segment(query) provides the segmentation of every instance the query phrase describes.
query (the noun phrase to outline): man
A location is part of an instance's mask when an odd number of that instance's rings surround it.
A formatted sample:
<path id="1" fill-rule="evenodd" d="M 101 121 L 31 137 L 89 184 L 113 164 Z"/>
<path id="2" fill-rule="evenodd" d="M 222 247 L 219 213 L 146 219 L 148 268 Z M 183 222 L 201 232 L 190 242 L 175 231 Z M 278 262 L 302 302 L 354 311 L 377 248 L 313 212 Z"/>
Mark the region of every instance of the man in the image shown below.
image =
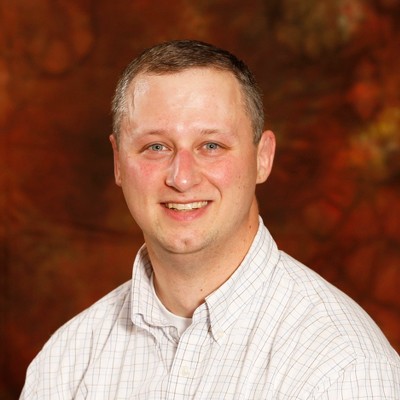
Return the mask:
<path id="1" fill-rule="evenodd" d="M 21 399 L 362 399 L 400 399 L 400 359 L 375 324 L 355 303 L 316 274 L 278 249 L 258 214 L 254 187 L 267 179 L 271 171 L 276 139 L 271 131 L 263 131 L 263 106 L 254 78 L 245 65 L 228 52 L 197 41 L 173 41 L 156 46 L 146 51 L 128 66 L 119 83 L 113 103 L 114 131 L 110 138 L 113 150 L 116 183 L 122 188 L 130 212 L 143 232 L 145 242 L 134 263 L 132 280 L 118 288 L 59 329 L 29 367 Z"/>

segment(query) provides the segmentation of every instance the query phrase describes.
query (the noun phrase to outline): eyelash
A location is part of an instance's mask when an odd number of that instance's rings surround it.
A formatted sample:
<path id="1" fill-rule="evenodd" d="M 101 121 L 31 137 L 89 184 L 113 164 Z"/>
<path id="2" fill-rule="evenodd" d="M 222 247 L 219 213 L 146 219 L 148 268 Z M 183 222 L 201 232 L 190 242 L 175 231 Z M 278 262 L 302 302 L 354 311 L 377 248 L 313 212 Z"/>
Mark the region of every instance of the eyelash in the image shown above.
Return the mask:
<path id="1" fill-rule="evenodd" d="M 153 151 L 156 152 L 160 152 L 165 149 L 165 146 L 164 145 L 159 143 L 154 143 L 156 144 L 153 144 L 149 146 L 148 145 L 148 149 Z M 158 147 L 158 149 L 155 148 Z"/>
<path id="2" fill-rule="evenodd" d="M 220 146 L 219 144 L 212 142 L 208 142 L 210 143 L 206 143 L 205 146 L 207 149 L 208 150 L 212 151 L 217 150 Z M 210 147 L 211 146 L 213 147 Z"/>
<path id="3" fill-rule="evenodd" d="M 164 144 L 158 143 L 154 143 L 152 144 L 147 146 L 147 150 L 157 153 L 159 153 L 164 151 L 168 148 Z M 217 143 L 213 142 L 206 142 L 208 143 L 204 143 L 201 147 L 203 147 L 206 151 L 213 152 L 219 150 L 221 147 L 221 145 Z"/>

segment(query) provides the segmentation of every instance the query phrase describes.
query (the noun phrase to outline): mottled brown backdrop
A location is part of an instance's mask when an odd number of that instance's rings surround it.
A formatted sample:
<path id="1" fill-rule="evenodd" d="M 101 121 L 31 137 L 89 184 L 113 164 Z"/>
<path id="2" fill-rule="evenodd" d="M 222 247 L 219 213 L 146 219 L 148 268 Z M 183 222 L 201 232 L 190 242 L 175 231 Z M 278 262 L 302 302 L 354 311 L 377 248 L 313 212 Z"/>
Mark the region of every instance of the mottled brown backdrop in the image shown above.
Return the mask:
<path id="1" fill-rule="evenodd" d="M 278 151 L 272 177 L 259 191 L 260 207 L 265 221 L 282 248 L 317 271 L 358 301 L 375 319 L 396 349 L 400 347 L 400 0 L 157 0 L 73 0 L 0 0 L 0 213 L 1 274 L 0 287 L 1 327 L 0 334 L 2 379 L 0 385 L 0 399 L 14 399 L 19 395 L 27 365 L 55 329 L 75 314 L 130 277 L 132 259 L 142 240 L 139 230 L 131 220 L 120 192 L 113 182 L 112 156 L 108 140 L 111 126 L 109 104 L 117 78 L 127 62 L 145 47 L 166 39 L 193 38 L 208 41 L 229 49 L 245 59 L 255 72 L 264 91 L 268 125 L 277 133 Z"/>

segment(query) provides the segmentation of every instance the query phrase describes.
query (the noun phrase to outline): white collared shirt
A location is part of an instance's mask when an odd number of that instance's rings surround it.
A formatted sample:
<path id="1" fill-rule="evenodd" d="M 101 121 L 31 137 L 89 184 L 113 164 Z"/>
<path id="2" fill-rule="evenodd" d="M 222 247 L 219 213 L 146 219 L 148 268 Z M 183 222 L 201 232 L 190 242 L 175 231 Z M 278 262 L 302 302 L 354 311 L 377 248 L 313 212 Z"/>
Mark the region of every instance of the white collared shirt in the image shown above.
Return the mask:
<path id="1" fill-rule="evenodd" d="M 188 318 L 180 316 L 174 314 L 165 307 L 158 297 L 155 290 L 154 283 L 154 274 L 151 274 L 151 282 L 152 292 L 155 299 L 159 307 L 159 309 L 165 322 L 171 326 L 177 328 L 178 337 L 180 337 L 186 329 L 190 326 L 192 322 L 192 318 Z"/>
<path id="2" fill-rule="evenodd" d="M 191 325 L 180 335 L 160 310 L 151 285 L 151 267 L 145 246 L 140 250 L 134 264 L 132 281 L 125 283 L 66 324 L 57 331 L 30 365 L 21 399 L 147 399 L 322 399 L 400 399 L 400 357 L 390 346 L 379 329 L 358 305 L 315 273 L 279 250 L 260 219 L 260 226 L 251 248 L 240 266 L 225 284 L 208 296 L 205 302 L 194 313 Z"/>

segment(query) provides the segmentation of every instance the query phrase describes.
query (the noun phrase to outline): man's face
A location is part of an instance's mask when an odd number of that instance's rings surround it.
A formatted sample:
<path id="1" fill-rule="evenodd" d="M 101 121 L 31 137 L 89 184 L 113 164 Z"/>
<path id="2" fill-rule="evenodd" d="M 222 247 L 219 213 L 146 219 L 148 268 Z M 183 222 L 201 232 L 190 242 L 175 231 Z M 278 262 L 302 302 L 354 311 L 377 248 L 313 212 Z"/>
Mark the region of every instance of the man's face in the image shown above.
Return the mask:
<path id="1" fill-rule="evenodd" d="M 274 148 L 273 132 L 265 132 L 258 146 L 254 145 L 251 122 L 245 111 L 239 83 L 232 74 L 208 68 L 194 68 L 179 73 L 163 75 L 151 75 L 143 74 L 136 77 L 127 96 L 128 112 L 121 125 L 120 141 L 118 146 L 111 135 L 114 153 L 116 183 L 121 186 L 130 212 L 142 230 L 149 251 L 185 254 L 203 251 L 220 251 L 248 240 L 252 240 L 258 226 L 258 211 L 255 198 L 255 186 L 266 179 L 270 171 Z"/>

